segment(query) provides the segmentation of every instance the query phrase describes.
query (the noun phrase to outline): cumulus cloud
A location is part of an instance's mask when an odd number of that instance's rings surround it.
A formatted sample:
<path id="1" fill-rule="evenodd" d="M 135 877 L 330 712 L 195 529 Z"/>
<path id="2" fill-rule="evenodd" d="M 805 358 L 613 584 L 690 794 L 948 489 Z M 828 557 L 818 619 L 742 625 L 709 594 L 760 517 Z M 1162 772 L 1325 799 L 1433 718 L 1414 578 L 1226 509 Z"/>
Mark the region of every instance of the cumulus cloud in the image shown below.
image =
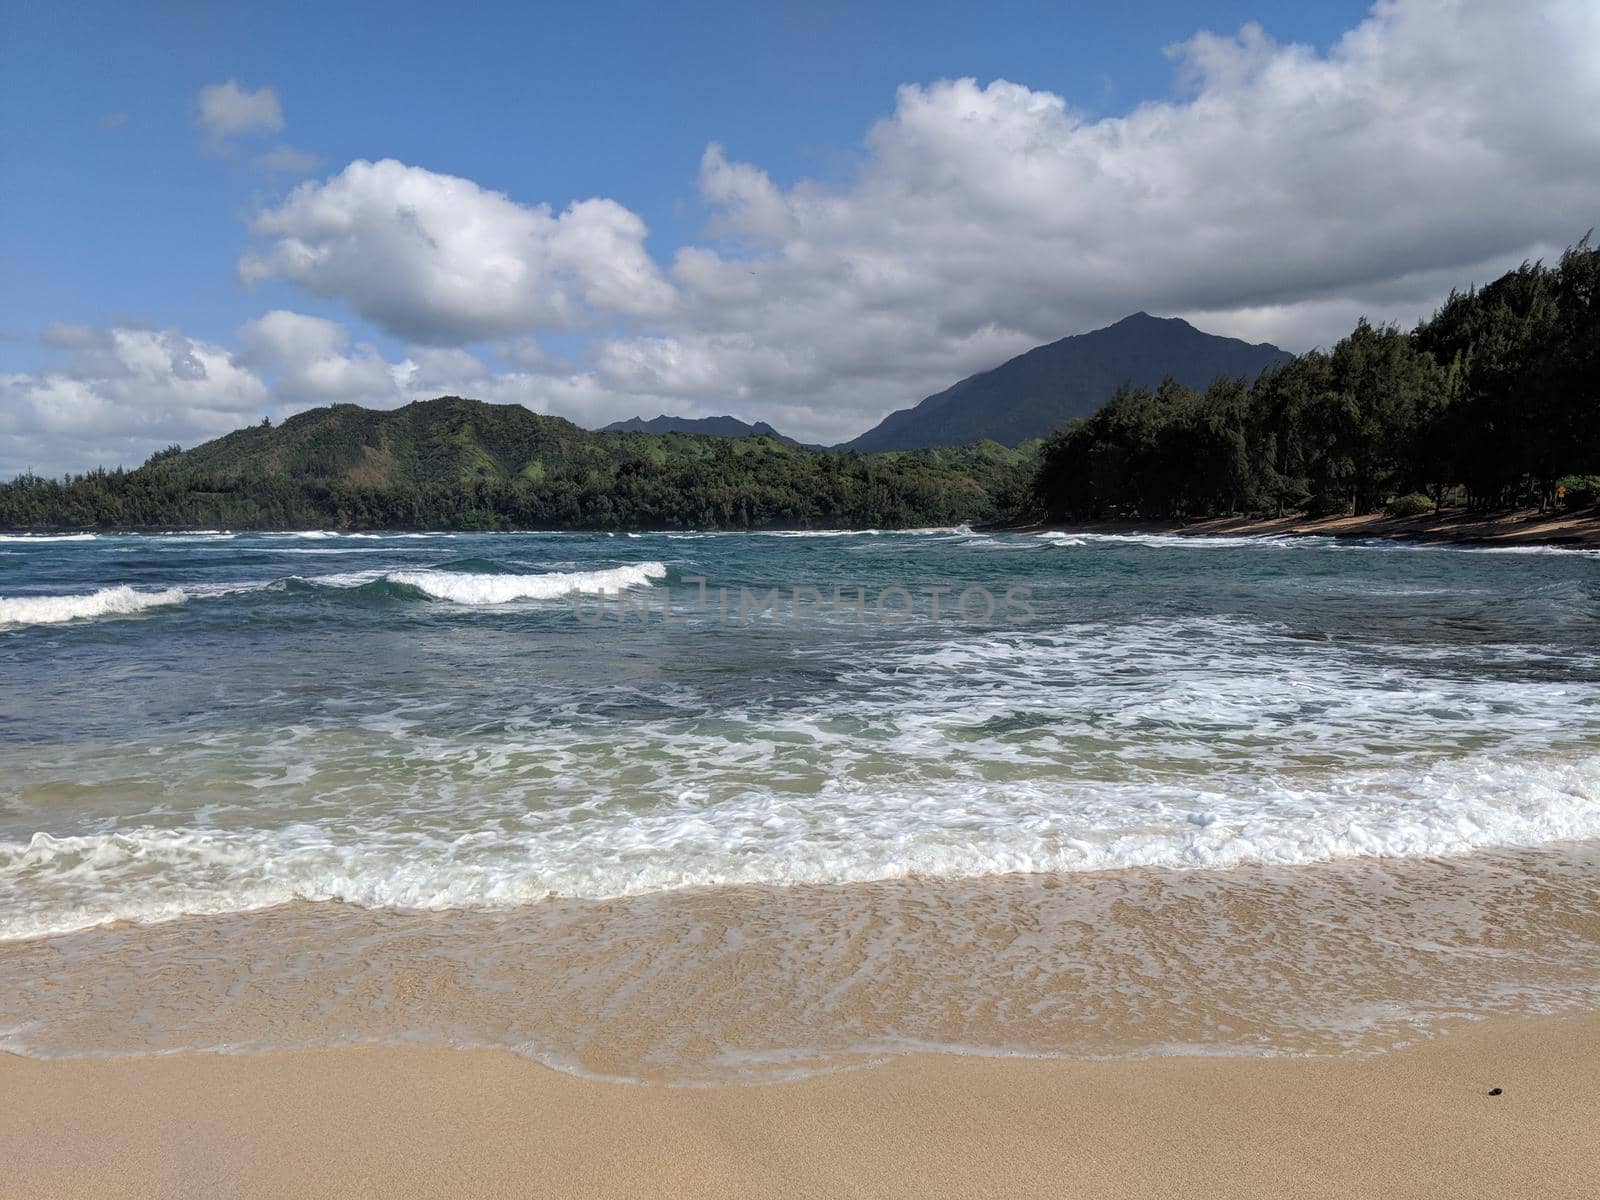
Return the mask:
<path id="1" fill-rule="evenodd" d="M 278 277 L 299 284 L 316 295 L 340 299 L 358 313 L 403 338 L 424 343 L 462 343 L 544 329 L 573 330 L 616 317 L 664 317 L 674 305 L 674 292 L 645 250 L 646 227 L 639 217 L 610 199 L 579 200 L 557 215 L 546 205 L 524 205 L 466 180 L 386 160 L 354 162 L 327 181 L 302 183 L 282 204 L 258 215 L 251 228 L 269 245 L 242 258 L 238 273 L 247 284 Z"/>
<path id="2" fill-rule="evenodd" d="M 270 377 L 277 404 L 296 409 L 343 402 L 388 407 L 397 385 L 391 368 L 371 345 L 363 344 L 350 351 L 348 330 L 337 322 L 283 310 L 275 310 L 246 323 L 239 332 L 244 349 L 236 356 L 237 364 Z"/>
<path id="3" fill-rule="evenodd" d="M 278 132 L 285 127 L 279 96 L 273 87 L 263 87 L 251 92 L 234 80 L 202 87 L 198 95 L 198 112 L 197 123 L 207 136 L 208 144 L 219 148 L 230 138 L 251 134 Z"/>
<path id="4" fill-rule="evenodd" d="M 583 378 L 603 392 L 787 421 L 801 437 L 847 437 L 886 412 L 1032 345 L 1108 322 L 1137 309 L 1186 315 L 1215 330 L 1301 348 L 1332 341 L 1361 314 L 1413 322 L 1452 286 L 1558 250 L 1595 222 L 1594 165 L 1600 158 L 1600 127 L 1571 115 L 1600 109 L 1600 9 L 1582 0 L 1552 0 L 1539 13 L 1460 0 L 1386 0 L 1326 53 L 1279 43 L 1253 24 L 1228 37 L 1204 32 L 1170 50 L 1180 95 L 1091 121 L 1058 96 L 1011 82 L 962 79 L 901 87 L 893 113 L 869 130 L 859 171 L 847 184 L 778 186 L 763 169 L 708 146 L 697 180 L 715 243 L 682 247 L 664 272 L 644 252 L 644 223 L 611 200 L 586 200 L 559 214 L 399 162 L 355 163 L 325 183 L 307 184 L 254 224 L 265 245 L 240 263 L 245 279 L 288 278 L 412 341 L 451 344 L 624 323 L 597 336 Z"/>
<path id="5" fill-rule="evenodd" d="M 188 338 L 177 331 L 115 326 L 54 325 L 41 338 L 52 353 L 52 361 L 35 372 L 0 375 L 0 477 L 29 469 L 49 473 L 92 466 L 138 463 L 152 451 L 173 442 L 189 444 L 236 429 L 276 407 L 270 392 L 257 375 L 236 363 L 229 351 L 215 344 Z"/>
<path id="6" fill-rule="evenodd" d="M 413 347 L 393 363 L 318 319 L 275 311 L 243 329 L 235 368 L 284 406 L 346 398 L 384 405 L 453 390 L 590 422 L 661 411 L 761 418 L 807 441 L 850 438 L 890 411 L 1041 342 L 1096 327 L 1137 309 L 1187 316 L 1202 328 L 1301 349 L 1334 341 L 1361 315 L 1411 324 L 1455 286 L 1492 277 L 1527 257 L 1550 257 L 1600 220 L 1594 189 L 1600 126 L 1578 115 L 1600 111 L 1600 7 L 1585 0 L 1546 0 L 1535 8 L 1454 0 L 1385 0 L 1326 52 L 1278 42 L 1254 24 L 1229 37 L 1205 32 L 1171 48 L 1176 95 L 1109 118 L 1090 119 L 1056 95 L 1004 80 L 954 79 L 900 88 L 891 112 L 867 131 L 857 171 L 843 184 L 779 184 L 760 166 L 708 145 L 697 172 L 707 235 L 657 264 L 645 248 L 645 222 L 613 199 L 582 199 L 559 211 L 399 161 L 354 162 L 326 180 L 305 182 L 257 216 L 238 274 L 247 282 L 283 280 L 345 306 Z M 87 334 L 59 328 L 57 354 L 114 368 L 102 351 L 67 344 Z M 539 335 L 579 332 L 582 347 L 568 364 L 542 350 Z M 155 397 L 189 384 L 169 360 Z M 254 128 L 282 113 L 230 84 L 255 107 Z"/>
<path id="7" fill-rule="evenodd" d="M 35 371 L 0 374 L 0 479 L 28 470 L 49 475 L 101 466 L 134 465 L 173 442 L 189 447 L 270 416 L 274 421 L 306 409 L 341 402 L 386 409 L 445 394 L 467 395 L 495 403 L 515 403 L 594 426 L 632 414 L 634 395 L 623 388 L 624 380 L 550 359 L 529 342 L 503 345 L 504 361 L 493 363 L 463 348 L 418 345 L 391 362 L 370 343 L 354 340 L 342 323 L 287 310 L 273 310 L 240 326 L 236 349 L 126 320 L 107 326 L 55 322 L 39 336 L 49 361 Z M 659 406 L 672 402 L 667 392 L 648 399 Z"/>

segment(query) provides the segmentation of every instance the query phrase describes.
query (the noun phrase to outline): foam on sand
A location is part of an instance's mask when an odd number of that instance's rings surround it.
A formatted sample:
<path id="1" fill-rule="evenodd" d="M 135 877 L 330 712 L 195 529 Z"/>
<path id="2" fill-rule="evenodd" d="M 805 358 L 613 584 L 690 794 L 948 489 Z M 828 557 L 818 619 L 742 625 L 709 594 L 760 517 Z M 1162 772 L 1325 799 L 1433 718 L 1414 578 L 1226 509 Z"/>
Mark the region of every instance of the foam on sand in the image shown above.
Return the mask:
<path id="1" fill-rule="evenodd" d="M 1133 868 L 1224 869 L 1249 864 L 1296 865 L 1339 860 L 1437 858 L 1600 836 L 1600 758 L 1522 762 L 1490 756 L 1408 770 L 1366 769 L 1311 784 L 1272 777 L 1240 780 L 1208 794 L 1185 785 L 1138 783 L 964 785 L 863 788 L 829 785 L 813 798 L 705 783 L 641 813 L 623 781 L 600 778 L 591 762 L 547 744 L 539 760 L 582 772 L 587 778 L 544 779 L 477 793 L 474 821 L 465 825 L 450 798 L 476 775 L 440 777 L 437 762 L 461 751 L 421 746 L 405 761 L 432 782 L 394 800 L 392 824 L 355 827 L 332 782 L 348 772 L 349 759 L 318 763 L 310 743 L 295 746 L 308 761 L 290 776 L 301 796 L 329 798 L 303 804 L 295 821 L 276 828 L 225 829 L 129 823 L 101 832 L 0 841 L 0 940 L 34 937 L 118 920 L 163 921 L 184 914 L 248 911 L 296 900 L 336 900 L 368 909 L 499 909 L 557 897 L 601 899 L 701 887 L 852 884 L 912 877 L 956 879 L 1009 874 L 1064 874 Z M 513 762 L 511 747 L 496 747 L 493 754 Z M 714 741 L 684 751 L 708 755 Z"/>

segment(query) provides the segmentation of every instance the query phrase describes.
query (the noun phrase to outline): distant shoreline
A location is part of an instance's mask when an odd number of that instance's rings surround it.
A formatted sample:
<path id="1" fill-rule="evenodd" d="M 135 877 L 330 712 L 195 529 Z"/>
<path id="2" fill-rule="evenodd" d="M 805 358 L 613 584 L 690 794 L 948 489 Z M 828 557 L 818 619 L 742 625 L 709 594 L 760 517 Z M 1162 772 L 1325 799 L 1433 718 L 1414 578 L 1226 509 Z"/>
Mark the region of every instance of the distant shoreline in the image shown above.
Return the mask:
<path id="1" fill-rule="evenodd" d="M 1377 514 L 1316 518 L 1289 516 L 1280 518 L 1228 517 L 1189 521 L 1105 521 L 1011 527 L 1011 532 L 1050 532 L 1116 534 L 1159 534 L 1198 537 L 1330 537 L 1352 539 L 1373 539 L 1473 546 L 1546 546 L 1577 549 L 1600 548 L 1600 511 L 1540 513 L 1536 508 L 1491 512 L 1452 508 L 1422 517 L 1400 518 Z"/>
<path id="2" fill-rule="evenodd" d="M 1470 546 L 1545 546 L 1576 549 L 1600 549 L 1600 508 L 1577 512 L 1540 512 L 1533 508 L 1489 512 L 1459 508 L 1419 517 L 1400 518 L 1377 514 L 1316 518 L 1294 515 L 1276 518 L 1238 516 L 1189 520 L 1115 520 L 1063 523 L 979 523 L 972 526 L 977 532 L 1032 534 L 1051 532 L 1094 534 L 1147 534 L 1198 537 L 1332 537 L 1346 539 L 1373 539 Z M 814 531 L 822 526 L 768 525 L 745 528 L 670 527 L 608 530 L 584 526 L 534 527 L 499 530 L 428 528 L 405 525 L 352 525 L 327 531 L 343 533 L 555 533 L 592 534 L 713 532 L 730 534 Z M 52 538 L 81 534 L 153 536 L 197 532 L 173 526 L 65 526 L 0 529 L 0 536 Z M 238 526 L 228 532 L 267 534 L 307 532 L 306 528 Z M 852 532 L 903 530 L 881 526 L 836 526 Z"/>

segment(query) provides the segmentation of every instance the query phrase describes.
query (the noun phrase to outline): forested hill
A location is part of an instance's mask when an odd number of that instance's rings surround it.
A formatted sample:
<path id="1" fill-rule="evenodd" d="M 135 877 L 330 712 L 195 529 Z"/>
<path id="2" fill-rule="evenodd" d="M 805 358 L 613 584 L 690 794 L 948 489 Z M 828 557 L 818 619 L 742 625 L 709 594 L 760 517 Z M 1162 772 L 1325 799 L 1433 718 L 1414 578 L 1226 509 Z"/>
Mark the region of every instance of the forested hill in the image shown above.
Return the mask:
<path id="1" fill-rule="evenodd" d="M 326 481 L 379 489 L 422 488 L 484 480 L 542 477 L 544 460 L 578 464 L 600 462 L 618 453 L 621 444 L 601 438 L 563 418 L 540 415 L 520 405 L 495 405 L 454 397 L 442 397 L 391 410 L 375 410 L 347 404 L 305 411 L 274 427 L 267 424 L 238 430 L 188 451 L 168 450 L 150 463 L 168 474 L 225 479 L 279 478 Z"/>
<path id="2" fill-rule="evenodd" d="M 841 448 L 862 451 L 882 451 L 967 443 L 986 438 L 1008 445 L 1043 437 L 1072 419 L 1089 415 L 1123 385 L 1154 387 L 1169 378 L 1187 386 L 1202 388 L 1218 377 L 1254 379 L 1265 369 L 1288 361 L 1293 356 L 1277 347 L 1204 333 L 1181 319 L 1153 317 L 1141 311 L 1100 330 L 1068 337 L 1024 353 L 988 371 L 967 378 L 909 408 L 895 412 L 871 430 Z"/>
<path id="3" fill-rule="evenodd" d="M 133 471 L 97 471 L 59 481 L 26 476 L 0 486 L 0 529 L 205 528 L 720 528 L 931 525 L 996 519 L 1026 504 L 1035 448 L 1016 451 L 992 444 L 913 454 L 863 456 L 816 452 L 770 436 L 733 439 L 676 433 L 596 432 L 516 406 L 443 396 L 386 412 L 345 404 L 301 413 L 281 423 L 242 429 L 188 451 L 173 447 Z"/>
<path id="4" fill-rule="evenodd" d="M 1310 351 L 1255 380 L 1218 379 L 1202 392 L 1170 379 L 1155 388 L 1125 386 L 1099 411 L 1052 436 L 1041 451 L 1040 506 L 1055 520 L 1183 518 L 1232 514 L 1365 514 L 1383 508 L 1407 517 L 1450 503 L 1482 509 L 1523 505 L 1585 507 L 1600 500 L 1600 251 L 1584 238 L 1554 265 L 1528 263 L 1480 288 L 1452 294 L 1434 315 L 1410 331 L 1361 323 L 1329 351 Z"/>

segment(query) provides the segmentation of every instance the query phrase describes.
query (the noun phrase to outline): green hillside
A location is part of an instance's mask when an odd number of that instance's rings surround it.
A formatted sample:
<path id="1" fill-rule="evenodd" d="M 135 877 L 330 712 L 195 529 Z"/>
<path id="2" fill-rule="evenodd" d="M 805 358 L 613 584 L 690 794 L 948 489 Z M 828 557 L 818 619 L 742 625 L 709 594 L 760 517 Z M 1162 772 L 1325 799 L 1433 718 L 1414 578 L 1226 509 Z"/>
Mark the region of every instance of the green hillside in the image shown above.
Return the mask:
<path id="1" fill-rule="evenodd" d="M 541 415 L 515 404 L 496 405 L 458 397 L 440 397 L 387 412 L 346 404 L 303 412 L 276 426 L 245 428 L 162 461 L 160 469 L 193 475 L 335 480 L 369 488 L 426 487 L 472 483 L 479 480 L 543 479 L 547 472 L 603 471 L 636 456 L 657 464 L 697 461 L 715 454 L 722 439 L 674 434 L 592 433 L 563 418 Z M 784 443 L 755 438 L 760 450 L 779 450 Z M 744 446 L 740 452 L 754 452 L 758 446 Z"/>
<path id="2" fill-rule="evenodd" d="M 345 405 L 306 411 L 279 424 L 242 429 L 190 450 L 170 449 L 134 471 L 97 471 L 58 482 L 26 476 L 0 487 L 0 529 L 228 527 L 232 528 L 725 528 L 930 525 L 998 519 L 1025 503 L 1038 446 L 1009 449 L 990 443 L 950 449 L 876 455 L 821 453 L 772 436 L 728 438 L 677 433 L 597 432 L 514 405 L 495 405 L 458 397 L 442 397 L 386 412 Z"/>

